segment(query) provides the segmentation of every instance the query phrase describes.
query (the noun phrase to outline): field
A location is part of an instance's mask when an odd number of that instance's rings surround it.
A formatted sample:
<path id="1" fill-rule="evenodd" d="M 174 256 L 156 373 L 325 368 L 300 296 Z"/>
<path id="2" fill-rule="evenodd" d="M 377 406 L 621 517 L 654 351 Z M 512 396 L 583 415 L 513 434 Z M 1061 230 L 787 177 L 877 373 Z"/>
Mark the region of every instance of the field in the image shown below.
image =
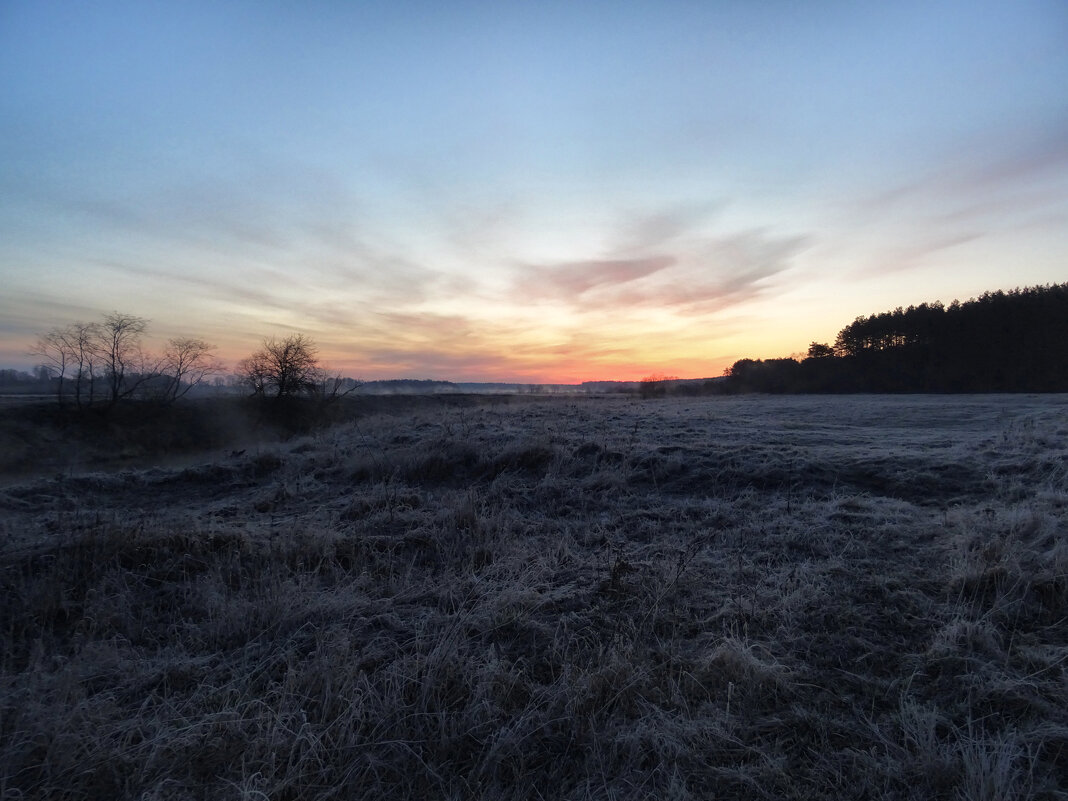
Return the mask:
<path id="1" fill-rule="evenodd" d="M 841 798 L 1066 799 L 1068 784 L 1068 396 L 755 397 L 695 399 L 527 399 L 490 405 L 406 407 L 401 413 L 368 415 L 286 443 L 256 442 L 198 463 L 88 473 L 73 469 L 0 487 L 0 799 L 532 799 Z"/>

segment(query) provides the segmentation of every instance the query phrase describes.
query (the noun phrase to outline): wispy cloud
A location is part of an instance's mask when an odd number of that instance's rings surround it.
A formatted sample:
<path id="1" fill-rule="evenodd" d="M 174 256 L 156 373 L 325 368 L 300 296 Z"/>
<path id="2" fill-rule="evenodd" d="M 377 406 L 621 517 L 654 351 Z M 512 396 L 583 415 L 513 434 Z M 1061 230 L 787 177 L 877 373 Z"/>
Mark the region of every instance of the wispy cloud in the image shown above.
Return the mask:
<path id="1" fill-rule="evenodd" d="M 291 277 L 305 287 L 369 298 L 380 304 L 401 304 L 420 301 L 443 276 L 419 262 L 403 244 L 392 241 L 371 222 L 364 203 L 326 174 L 287 163 L 267 163 L 251 158 L 226 175 L 200 176 L 168 184 L 125 187 L 121 193 L 107 187 L 74 187 L 47 182 L 18 186 L 18 203 L 41 209 L 48 218 L 63 221 L 59 229 L 72 232 L 69 256 L 73 266 L 89 258 L 98 262 L 127 262 L 119 268 L 151 280 L 172 280 L 213 289 L 238 301 L 259 299 L 269 304 Z M 84 242 L 98 231 L 112 244 L 86 257 Z M 265 269 L 277 270 L 276 280 L 259 280 Z"/>
<path id="2" fill-rule="evenodd" d="M 1054 243 L 1063 240 L 1064 225 L 1068 220 L 1068 119 L 1048 127 L 1023 127 L 1010 133 L 990 134 L 922 166 L 911 168 L 897 184 L 848 201 L 829 219 L 821 247 L 823 260 L 841 263 L 848 274 L 866 278 L 928 267 L 945 267 L 948 271 L 957 270 L 965 252 L 978 263 L 987 260 L 989 253 L 1016 247 L 1023 241 Z M 982 250 L 972 245 L 982 241 Z M 962 276 L 965 287 L 971 282 Z"/>
<path id="3" fill-rule="evenodd" d="M 1061 124 L 1045 129 L 1021 132 L 1010 141 L 995 141 L 958 152 L 888 188 L 861 199 L 850 205 L 855 218 L 874 220 L 905 218 L 934 225 L 989 224 L 1018 217 L 1036 209 L 1045 209 L 1052 203 L 1068 201 L 1065 191 L 1068 180 L 1068 119 Z"/>
<path id="4" fill-rule="evenodd" d="M 982 238 L 984 234 L 978 231 L 963 231 L 959 233 L 950 232 L 943 234 L 935 233 L 931 235 L 923 236 L 918 235 L 905 244 L 894 244 L 883 249 L 874 258 L 874 262 L 861 273 L 868 275 L 881 275 L 893 271 L 907 270 L 922 264 L 933 256 L 956 247 L 964 245 Z"/>
<path id="5" fill-rule="evenodd" d="M 997 191 L 1027 183 L 1044 182 L 1051 178 L 1064 178 L 1068 172 L 1068 118 L 1050 128 L 1036 132 L 971 166 L 960 169 L 955 188 L 964 193 L 978 191 Z"/>
<path id="6" fill-rule="evenodd" d="M 726 204 L 722 202 L 710 202 L 680 204 L 648 213 L 627 215 L 622 225 L 618 236 L 620 241 L 618 248 L 620 252 L 641 251 L 652 251 L 695 235 L 700 235 L 701 231 L 709 222 Z"/>
<path id="7" fill-rule="evenodd" d="M 518 275 L 512 296 L 536 300 L 549 300 L 566 307 L 584 311 L 598 310 L 625 313 L 631 310 L 653 308 L 689 314 L 712 312 L 753 297 L 766 289 L 768 279 L 789 269 L 793 259 L 806 245 L 808 237 L 757 230 L 657 242 L 668 252 L 643 257 L 577 261 L 552 265 L 528 266 Z"/>
<path id="8" fill-rule="evenodd" d="M 674 256 L 660 255 L 630 259 L 613 259 L 578 261 L 551 265 L 534 266 L 527 269 L 517 283 L 519 292 L 533 300 L 548 299 L 561 299 L 572 302 L 591 291 L 608 289 L 632 282 L 664 270 L 677 262 Z"/>
<path id="9" fill-rule="evenodd" d="M 241 277 L 230 274 L 216 274 L 212 276 L 189 272 L 179 267 L 149 267 L 142 264 L 110 259 L 92 260 L 98 266 L 142 284 L 154 284 L 161 287 L 180 287 L 187 293 L 195 293 L 198 297 L 257 305 L 265 309 L 286 307 L 285 297 L 287 280 L 276 275 L 253 274 Z"/>
<path id="10" fill-rule="evenodd" d="M 100 315 L 99 310 L 79 303 L 70 299 L 61 299 L 39 292 L 21 293 L 17 298 L 0 294 L 0 336 L 25 343 L 35 339 L 51 327 L 77 321 L 92 321 Z M 27 350 L 23 346 L 19 344 L 18 349 Z"/>

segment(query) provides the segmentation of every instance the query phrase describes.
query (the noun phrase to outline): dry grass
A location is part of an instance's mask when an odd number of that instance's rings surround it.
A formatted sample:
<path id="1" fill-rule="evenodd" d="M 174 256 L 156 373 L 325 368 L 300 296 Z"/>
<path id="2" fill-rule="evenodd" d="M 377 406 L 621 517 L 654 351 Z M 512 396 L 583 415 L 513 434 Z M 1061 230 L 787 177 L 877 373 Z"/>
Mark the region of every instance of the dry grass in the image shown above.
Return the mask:
<path id="1" fill-rule="evenodd" d="M 308 438 L 188 468 L 71 475 L 5 487 L 0 498 L 0 799 L 696 798 L 1065 799 L 1068 770 L 1068 400 L 1053 397 L 562 400 L 373 417 Z"/>

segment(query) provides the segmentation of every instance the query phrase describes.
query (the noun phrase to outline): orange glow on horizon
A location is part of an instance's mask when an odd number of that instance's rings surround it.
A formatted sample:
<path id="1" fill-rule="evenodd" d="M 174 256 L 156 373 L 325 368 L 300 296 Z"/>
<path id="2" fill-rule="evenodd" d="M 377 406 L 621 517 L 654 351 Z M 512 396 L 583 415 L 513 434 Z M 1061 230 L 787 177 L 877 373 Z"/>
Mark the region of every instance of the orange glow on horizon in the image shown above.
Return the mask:
<path id="1" fill-rule="evenodd" d="M 522 342 L 507 343 L 487 340 L 473 342 L 468 348 L 433 348 L 429 338 L 419 343 L 405 343 L 407 347 L 388 351 L 359 343 L 341 343 L 311 331 L 308 336 L 319 345 L 319 359 L 322 366 L 341 375 L 366 381 L 381 380 L 436 380 L 466 383 L 580 384 L 589 381 L 639 381 L 651 375 L 669 375 L 684 379 L 716 378 L 738 358 L 770 358 L 798 351 L 799 347 L 763 355 L 746 350 L 741 342 L 711 343 L 706 347 L 673 348 L 659 337 L 650 347 L 642 347 L 643 338 L 633 335 L 622 341 L 577 346 Z M 235 371 L 238 363 L 259 347 L 260 340 L 239 343 L 220 341 L 208 332 L 200 336 L 217 345 L 215 353 L 227 372 Z M 0 352 L 4 364 L 29 371 L 38 363 L 30 354 L 37 337 L 5 342 Z M 143 343 L 149 354 L 162 350 L 165 339 L 150 337 Z"/>

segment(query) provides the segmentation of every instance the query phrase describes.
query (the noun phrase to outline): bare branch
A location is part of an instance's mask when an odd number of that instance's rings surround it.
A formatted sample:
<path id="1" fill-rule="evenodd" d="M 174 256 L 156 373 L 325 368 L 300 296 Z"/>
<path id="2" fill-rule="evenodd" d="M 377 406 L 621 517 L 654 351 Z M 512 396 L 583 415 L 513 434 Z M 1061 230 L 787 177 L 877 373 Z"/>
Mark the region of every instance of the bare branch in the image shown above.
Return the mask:
<path id="1" fill-rule="evenodd" d="M 189 337 L 177 337 L 169 340 L 161 361 L 160 372 L 167 380 L 164 391 L 164 396 L 167 401 L 174 401 L 183 396 L 209 376 L 221 373 L 224 365 L 212 354 L 216 347 L 200 339 Z"/>

